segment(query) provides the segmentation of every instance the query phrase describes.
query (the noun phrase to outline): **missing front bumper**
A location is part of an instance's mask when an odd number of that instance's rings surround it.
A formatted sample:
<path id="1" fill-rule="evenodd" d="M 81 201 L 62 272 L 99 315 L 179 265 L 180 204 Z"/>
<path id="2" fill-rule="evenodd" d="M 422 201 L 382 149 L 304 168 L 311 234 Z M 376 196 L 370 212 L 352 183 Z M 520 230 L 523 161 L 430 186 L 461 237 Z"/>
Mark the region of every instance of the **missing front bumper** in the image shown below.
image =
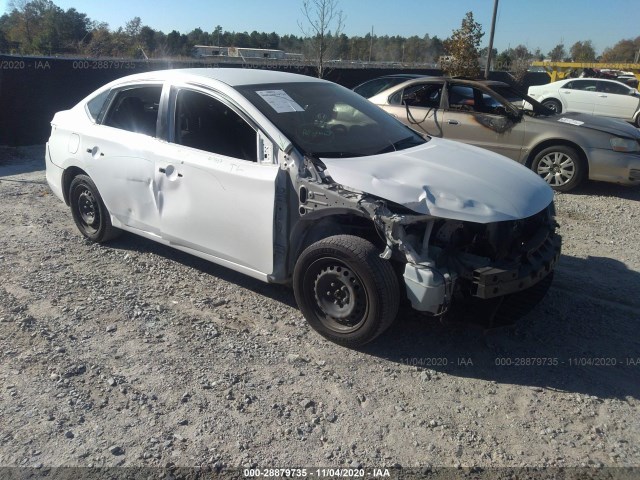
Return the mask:
<path id="1" fill-rule="evenodd" d="M 556 234 L 548 238 L 537 250 L 528 256 L 526 260 L 503 268 L 491 267 L 485 267 L 474 270 L 471 292 L 473 296 L 484 299 L 493 298 L 521 291 L 533 286 L 545 278 L 553 271 L 561 253 L 561 237 Z"/>

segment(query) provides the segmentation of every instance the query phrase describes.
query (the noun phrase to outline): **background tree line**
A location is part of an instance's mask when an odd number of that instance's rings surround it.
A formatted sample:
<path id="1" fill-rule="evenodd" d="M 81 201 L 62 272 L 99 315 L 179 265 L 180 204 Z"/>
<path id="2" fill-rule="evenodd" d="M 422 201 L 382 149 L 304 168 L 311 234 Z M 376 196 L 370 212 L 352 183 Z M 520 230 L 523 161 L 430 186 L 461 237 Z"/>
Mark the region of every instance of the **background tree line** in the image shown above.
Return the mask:
<path id="1" fill-rule="evenodd" d="M 280 49 L 290 53 L 308 53 L 310 39 L 302 35 L 279 35 L 274 32 L 230 32 L 217 25 L 209 31 L 197 28 L 186 34 L 173 30 L 168 34 L 145 25 L 139 17 L 133 18 L 123 26 L 114 30 L 106 23 L 90 19 L 87 15 L 72 8 L 64 11 L 50 0 L 14 0 L 10 4 L 10 11 L 0 17 L 0 52 L 9 53 L 43 55 L 78 55 L 96 57 L 139 58 L 158 58 L 191 56 L 194 45 L 212 45 L 254 48 Z M 331 60 L 415 63 L 421 64 L 437 62 L 442 55 L 450 55 L 457 41 L 454 30 L 452 37 L 443 40 L 431 35 L 405 37 L 383 35 L 348 36 L 339 32 L 335 36 L 328 32 L 332 45 Z M 494 69 L 514 71 L 518 66 L 546 58 L 556 61 L 588 61 L 633 62 L 640 48 L 640 36 L 633 39 L 623 39 L 598 56 L 590 40 L 578 41 L 568 49 L 561 43 L 545 54 L 538 49 L 532 52 L 523 44 L 500 52 L 494 51 Z M 478 42 L 482 35 L 480 25 L 474 24 L 479 28 L 476 32 Z M 477 52 L 479 57 L 486 56 L 486 48 Z"/>

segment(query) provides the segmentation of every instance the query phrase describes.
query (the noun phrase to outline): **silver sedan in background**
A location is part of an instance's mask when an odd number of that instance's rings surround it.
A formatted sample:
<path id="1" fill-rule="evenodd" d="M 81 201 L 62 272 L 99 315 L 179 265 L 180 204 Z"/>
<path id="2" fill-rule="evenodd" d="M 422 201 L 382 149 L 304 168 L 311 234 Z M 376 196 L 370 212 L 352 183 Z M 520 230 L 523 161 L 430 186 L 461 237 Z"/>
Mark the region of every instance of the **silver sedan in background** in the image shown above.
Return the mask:
<path id="1" fill-rule="evenodd" d="M 478 81 L 441 77 L 424 77 L 407 81 L 368 99 L 410 127 L 425 135 L 457 140 L 502 154 L 531 168 L 554 189 L 560 191 L 572 190 L 587 179 L 630 185 L 640 184 L 640 131 L 624 121 L 579 113 L 557 113 L 505 83 L 494 81 Z"/>

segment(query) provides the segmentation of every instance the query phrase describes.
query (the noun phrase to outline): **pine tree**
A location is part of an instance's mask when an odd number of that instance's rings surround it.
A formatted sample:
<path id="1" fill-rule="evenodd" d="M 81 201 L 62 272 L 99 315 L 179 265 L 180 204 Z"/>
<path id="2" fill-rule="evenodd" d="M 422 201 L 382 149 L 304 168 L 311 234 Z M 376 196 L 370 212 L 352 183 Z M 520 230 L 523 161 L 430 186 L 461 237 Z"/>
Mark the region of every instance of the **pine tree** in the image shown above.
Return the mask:
<path id="1" fill-rule="evenodd" d="M 443 42 L 445 51 L 449 58 L 442 64 L 442 68 L 447 75 L 456 76 L 462 76 L 476 78 L 480 76 L 480 67 L 478 62 L 479 54 L 478 48 L 484 33 L 480 24 L 474 21 L 473 12 L 467 12 L 459 29 L 453 31 L 453 35 Z"/>

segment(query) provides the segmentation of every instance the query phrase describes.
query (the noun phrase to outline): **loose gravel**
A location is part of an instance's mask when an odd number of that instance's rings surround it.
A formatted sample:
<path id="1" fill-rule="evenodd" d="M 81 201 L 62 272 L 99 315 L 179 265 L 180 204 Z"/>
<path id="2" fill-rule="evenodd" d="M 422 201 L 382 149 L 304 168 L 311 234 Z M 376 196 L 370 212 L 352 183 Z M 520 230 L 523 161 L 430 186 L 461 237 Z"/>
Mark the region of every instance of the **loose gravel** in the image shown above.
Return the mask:
<path id="1" fill-rule="evenodd" d="M 266 284 L 128 233 L 107 245 L 90 244 L 75 228 L 68 208 L 51 193 L 44 178 L 43 146 L 0 150 L 0 466 L 204 466 L 208 468 L 312 466 L 345 467 L 473 467 L 640 466 L 640 427 L 638 413 L 640 394 L 640 202 L 640 189 L 590 183 L 576 193 L 555 196 L 564 252 L 551 288 L 543 302 L 512 327 L 490 330 L 474 325 L 436 322 L 404 309 L 389 332 L 362 350 L 349 350 L 329 343 L 307 327 L 288 288 Z"/>

